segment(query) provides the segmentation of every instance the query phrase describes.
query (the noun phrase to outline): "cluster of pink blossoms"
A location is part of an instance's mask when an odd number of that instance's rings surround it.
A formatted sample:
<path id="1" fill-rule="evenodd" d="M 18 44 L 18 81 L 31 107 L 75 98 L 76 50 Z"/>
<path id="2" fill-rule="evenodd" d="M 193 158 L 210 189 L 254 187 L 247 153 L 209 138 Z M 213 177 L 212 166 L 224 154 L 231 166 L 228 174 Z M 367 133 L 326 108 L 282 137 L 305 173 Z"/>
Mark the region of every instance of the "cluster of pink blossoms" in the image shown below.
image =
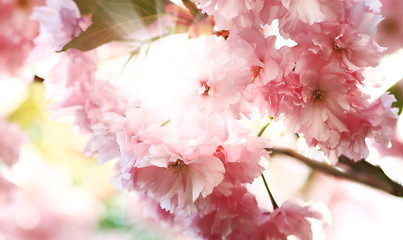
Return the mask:
<path id="1" fill-rule="evenodd" d="M 381 20 L 381 16 L 376 13 L 362 1 L 256 1 L 254 5 L 249 2 L 243 8 L 231 6 L 227 1 L 219 8 L 221 1 L 217 1 L 217 10 L 212 13 L 217 21 L 217 26 L 229 29 L 230 33 L 228 40 L 230 48 L 239 49 L 239 57 L 247 60 L 247 64 L 256 77 L 252 84 L 247 85 L 246 95 L 252 103 L 267 106 L 263 109 L 276 118 L 283 118 L 290 132 L 296 132 L 305 138 L 309 146 L 317 146 L 336 163 L 338 155 L 343 154 L 357 161 L 368 156 L 365 138 L 372 138 L 381 143 L 387 145 L 397 115 L 390 108 L 394 98 L 390 96 L 385 96 L 373 102 L 368 101 L 369 97 L 362 92 L 363 82 L 363 70 L 368 67 L 376 67 L 382 55 L 382 49 L 370 38 L 376 31 L 375 25 Z M 274 48 L 275 36 L 265 36 L 264 28 L 277 18 L 279 31 L 282 37 L 290 38 L 297 44 L 293 47 L 283 47 L 279 49 Z M 206 5 L 206 1 L 199 1 L 199 5 L 205 11 L 210 12 L 212 5 Z M 234 16 L 222 15 L 222 12 L 236 12 L 240 12 Z"/>
<path id="2" fill-rule="evenodd" d="M 363 0 L 193 0 L 200 11 L 213 17 L 217 35 L 189 39 L 185 35 L 165 37 L 151 44 L 144 55 L 164 55 L 168 61 L 162 67 L 146 59 L 153 69 L 130 79 L 123 79 L 116 69 L 107 73 L 99 71 L 99 66 L 105 60 L 100 52 L 120 52 L 127 55 L 125 43 L 111 43 L 94 50 L 83 52 L 73 49 L 60 53 L 55 52 L 81 33 L 91 24 L 88 17 L 82 17 L 73 0 L 48 0 L 44 6 L 35 8 L 31 18 L 40 23 L 40 32 L 34 41 L 35 46 L 28 60 L 36 63 L 36 74 L 44 79 L 55 115 L 75 115 L 75 125 L 92 136 L 85 151 L 98 156 L 101 163 L 117 158 L 117 172 L 112 181 L 119 187 L 139 192 L 153 204 L 157 204 L 162 218 L 183 225 L 189 232 L 207 239 L 286 239 L 291 235 L 301 239 L 312 239 L 311 222 L 315 219 L 328 223 L 326 212 L 316 209 L 315 205 L 287 201 L 272 211 L 259 208 L 254 197 L 245 187 L 265 170 L 259 162 L 269 157 L 266 148 L 276 144 L 267 139 L 255 136 L 242 124 L 241 119 L 250 117 L 254 111 L 284 121 L 289 132 L 298 133 L 312 147 L 318 147 L 335 163 L 341 154 L 357 161 L 369 155 L 365 140 L 371 138 L 387 146 L 397 117 L 391 106 L 394 97 L 386 95 L 371 102 L 363 92 L 364 84 L 363 72 L 366 67 L 377 67 L 383 51 L 372 38 L 381 19 Z M 295 42 L 295 46 L 276 48 L 277 37 L 271 33 L 277 22 L 279 35 Z M 166 49 L 180 46 L 181 51 L 173 53 Z M 159 94 L 145 91 L 150 88 Z"/>
<path id="3" fill-rule="evenodd" d="M 32 76 L 32 71 L 28 71 L 24 67 L 25 61 L 34 46 L 33 40 L 38 34 L 38 22 L 31 20 L 30 17 L 32 10 L 35 6 L 42 4 L 46 1 L 42 0 L 20 1 L 1 0 L 0 4 L 0 77 L 3 79 L 11 77 L 17 77 L 29 81 Z"/>
<path id="4" fill-rule="evenodd" d="M 0 130 L 4 136 L 8 136 L 0 139 L 0 170 L 5 166 L 8 168 L 12 167 L 18 161 L 19 157 L 19 153 L 20 147 L 24 142 L 26 140 L 24 135 L 21 130 L 16 124 L 8 123 L 3 119 L 0 119 Z M 9 180 L 5 178 L 0 173 L 0 209 L 8 203 L 11 196 L 10 196 L 15 187 Z"/>

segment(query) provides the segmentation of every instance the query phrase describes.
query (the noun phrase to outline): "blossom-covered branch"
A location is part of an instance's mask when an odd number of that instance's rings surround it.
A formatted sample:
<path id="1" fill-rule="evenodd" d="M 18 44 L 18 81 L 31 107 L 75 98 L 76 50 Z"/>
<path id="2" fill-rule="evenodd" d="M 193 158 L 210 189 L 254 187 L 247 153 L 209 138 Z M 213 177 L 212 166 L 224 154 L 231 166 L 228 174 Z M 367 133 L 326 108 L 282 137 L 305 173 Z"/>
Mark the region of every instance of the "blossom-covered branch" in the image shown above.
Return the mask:
<path id="1" fill-rule="evenodd" d="M 156 0 L 49 0 L 38 3 L 29 19 L 37 25 L 32 35 L 26 36 L 27 52 L 19 53 L 20 45 L 4 38 L 21 57 L 7 74 L 14 77 L 24 59 L 28 55 L 52 102 L 50 109 L 57 116 L 74 118 L 74 125 L 90 136 L 85 152 L 98 158 L 100 164 L 115 159 L 116 171 L 111 181 L 116 187 L 135 192 L 156 209 L 161 218 L 190 230 L 205 239 L 287 239 L 290 235 L 300 239 L 313 239 L 312 218 L 323 224 L 329 223 L 326 211 L 314 209 L 314 204 L 291 200 L 275 203 L 271 194 L 272 206 L 264 209 L 259 206 L 257 199 L 247 187 L 261 175 L 267 188 L 270 183 L 265 182 L 261 160 L 269 157 L 267 151 L 289 155 L 303 162 L 313 169 L 338 177 L 366 184 L 402 197 L 402 187 L 386 176 L 382 170 L 364 161 L 370 154 L 369 140 L 389 147 L 398 118 L 397 109 L 392 107 L 395 97 L 381 90 L 379 95 L 370 96 L 369 89 L 383 82 L 368 77 L 367 71 L 377 67 L 383 56 L 383 49 L 373 38 L 382 16 L 367 0 L 186 0 L 179 1 Z M 256 136 L 249 126 L 256 118 L 261 118 L 272 116 L 270 121 L 281 126 L 287 134 L 298 135 L 305 140 L 307 147 L 320 149 L 333 165 L 328 165 L 303 156 L 290 149 L 275 149 L 277 137 L 262 136 L 264 129 Z M 20 36 L 23 31 L 10 31 L 7 36 Z M 20 5 L 8 4 L 6 9 L 12 12 Z M 284 43 L 285 38 L 292 40 L 292 44 Z"/>

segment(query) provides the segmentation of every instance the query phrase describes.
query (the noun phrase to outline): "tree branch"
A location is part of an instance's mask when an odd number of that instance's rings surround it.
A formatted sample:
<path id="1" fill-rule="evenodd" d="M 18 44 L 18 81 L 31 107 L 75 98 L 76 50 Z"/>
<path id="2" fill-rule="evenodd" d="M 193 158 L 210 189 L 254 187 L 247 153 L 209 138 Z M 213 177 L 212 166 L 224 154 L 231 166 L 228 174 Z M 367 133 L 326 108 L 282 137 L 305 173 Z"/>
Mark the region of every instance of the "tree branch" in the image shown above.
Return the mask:
<path id="1" fill-rule="evenodd" d="M 403 186 L 396 182 L 390 179 L 383 171 L 380 167 L 372 165 L 364 160 L 358 162 L 354 162 L 344 156 L 339 156 L 339 166 L 345 168 L 345 170 L 340 170 L 335 167 L 322 162 L 317 161 L 306 157 L 290 149 L 278 148 L 265 148 L 271 155 L 280 154 L 287 155 L 296 159 L 302 162 L 312 169 L 322 172 L 326 174 L 345 179 L 352 181 L 361 183 L 371 187 L 379 189 L 384 191 L 395 196 L 403 197 Z"/>

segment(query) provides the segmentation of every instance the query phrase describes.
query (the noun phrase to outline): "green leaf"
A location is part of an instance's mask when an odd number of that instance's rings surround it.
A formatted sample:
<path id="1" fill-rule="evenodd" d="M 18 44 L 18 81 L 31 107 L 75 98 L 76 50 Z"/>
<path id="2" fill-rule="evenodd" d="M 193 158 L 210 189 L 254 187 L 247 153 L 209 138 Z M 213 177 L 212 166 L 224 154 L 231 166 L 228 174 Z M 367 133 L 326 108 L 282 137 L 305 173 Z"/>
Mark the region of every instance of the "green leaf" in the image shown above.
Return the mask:
<path id="1" fill-rule="evenodd" d="M 403 89 L 402 89 L 400 81 L 387 90 L 388 91 L 394 95 L 397 101 L 392 104 L 392 107 L 395 107 L 399 109 L 398 115 L 399 113 L 399 116 L 402 112 L 403 104 Z"/>
<path id="2" fill-rule="evenodd" d="M 97 5 L 102 1 L 100 0 L 74 0 L 74 1 L 78 7 L 80 12 L 81 17 L 82 16 L 90 14 L 95 10 Z"/>
<path id="3" fill-rule="evenodd" d="M 88 51 L 108 42 L 121 39 L 125 36 L 143 28 L 156 20 L 164 11 L 164 5 L 162 0 L 101 0 L 101 2 L 96 8 L 92 17 L 92 25 L 85 31 L 65 45 L 60 51 L 65 51 L 71 48 L 74 48 L 83 51 Z"/>

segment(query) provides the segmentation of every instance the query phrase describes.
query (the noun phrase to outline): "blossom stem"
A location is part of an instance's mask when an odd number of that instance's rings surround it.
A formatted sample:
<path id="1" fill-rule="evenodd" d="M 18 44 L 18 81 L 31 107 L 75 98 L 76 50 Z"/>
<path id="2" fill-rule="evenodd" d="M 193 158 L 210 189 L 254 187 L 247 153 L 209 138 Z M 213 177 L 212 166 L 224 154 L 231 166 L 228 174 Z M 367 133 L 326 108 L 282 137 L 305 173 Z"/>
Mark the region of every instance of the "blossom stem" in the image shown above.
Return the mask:
<path id="1" fill-rule="evenodd" d="M 403 186 L 392 180 L 386 175 L 380 167 L 371 164 L 363 160 L 359 162 L 354 162 L 343 155 L 339 158 L 339 162 L 338 166 L 342 168 L 342 169 L 337 168 L 325 163 L 314 160 L 306 157 L 290 149 L 280 148 L 265 148 L 272 155 L 276 154 L 280 154 L 287 155 L 293 158 L 302 162 L 312 169 L 340 178 L 345 179 L 352 181 L 361 183 L 368 186 L 382 190 L 388 193 L 399 197 L 403 197 Z"/>
<path id="2" fill-rule="evenodd" d="M 277 209 L 278 207 L 278 206 L 269 188 L 266 180 L 263 173 L 261 173 L 261 176 L 263 180 L 265 186 L 270 198 L 273 208 L 273 209 Z M 270 124 L 273 119 L 274 118 L 270 118 L 268 123 L 260 130 L 257 136 L 260 138 L 266 129 Z"/>
<path id="3" fill-rule="evenodd" d="M 273 207 L 273 209 L 277 209 L 278 207 L 278 205 L 275 200 L 269 188 L 266 180 L 263 173 L 261 175 L 262 178 L 268 193 Z"/>
<path id="4" fill-rule="evenodd" d="M 257 136 L 260 137 L 261 137 L 264 132 L 266 129 L 270 124 L 273 119 L 271 116 L 269 119 L 269 121 L 259 132 Z"/>

